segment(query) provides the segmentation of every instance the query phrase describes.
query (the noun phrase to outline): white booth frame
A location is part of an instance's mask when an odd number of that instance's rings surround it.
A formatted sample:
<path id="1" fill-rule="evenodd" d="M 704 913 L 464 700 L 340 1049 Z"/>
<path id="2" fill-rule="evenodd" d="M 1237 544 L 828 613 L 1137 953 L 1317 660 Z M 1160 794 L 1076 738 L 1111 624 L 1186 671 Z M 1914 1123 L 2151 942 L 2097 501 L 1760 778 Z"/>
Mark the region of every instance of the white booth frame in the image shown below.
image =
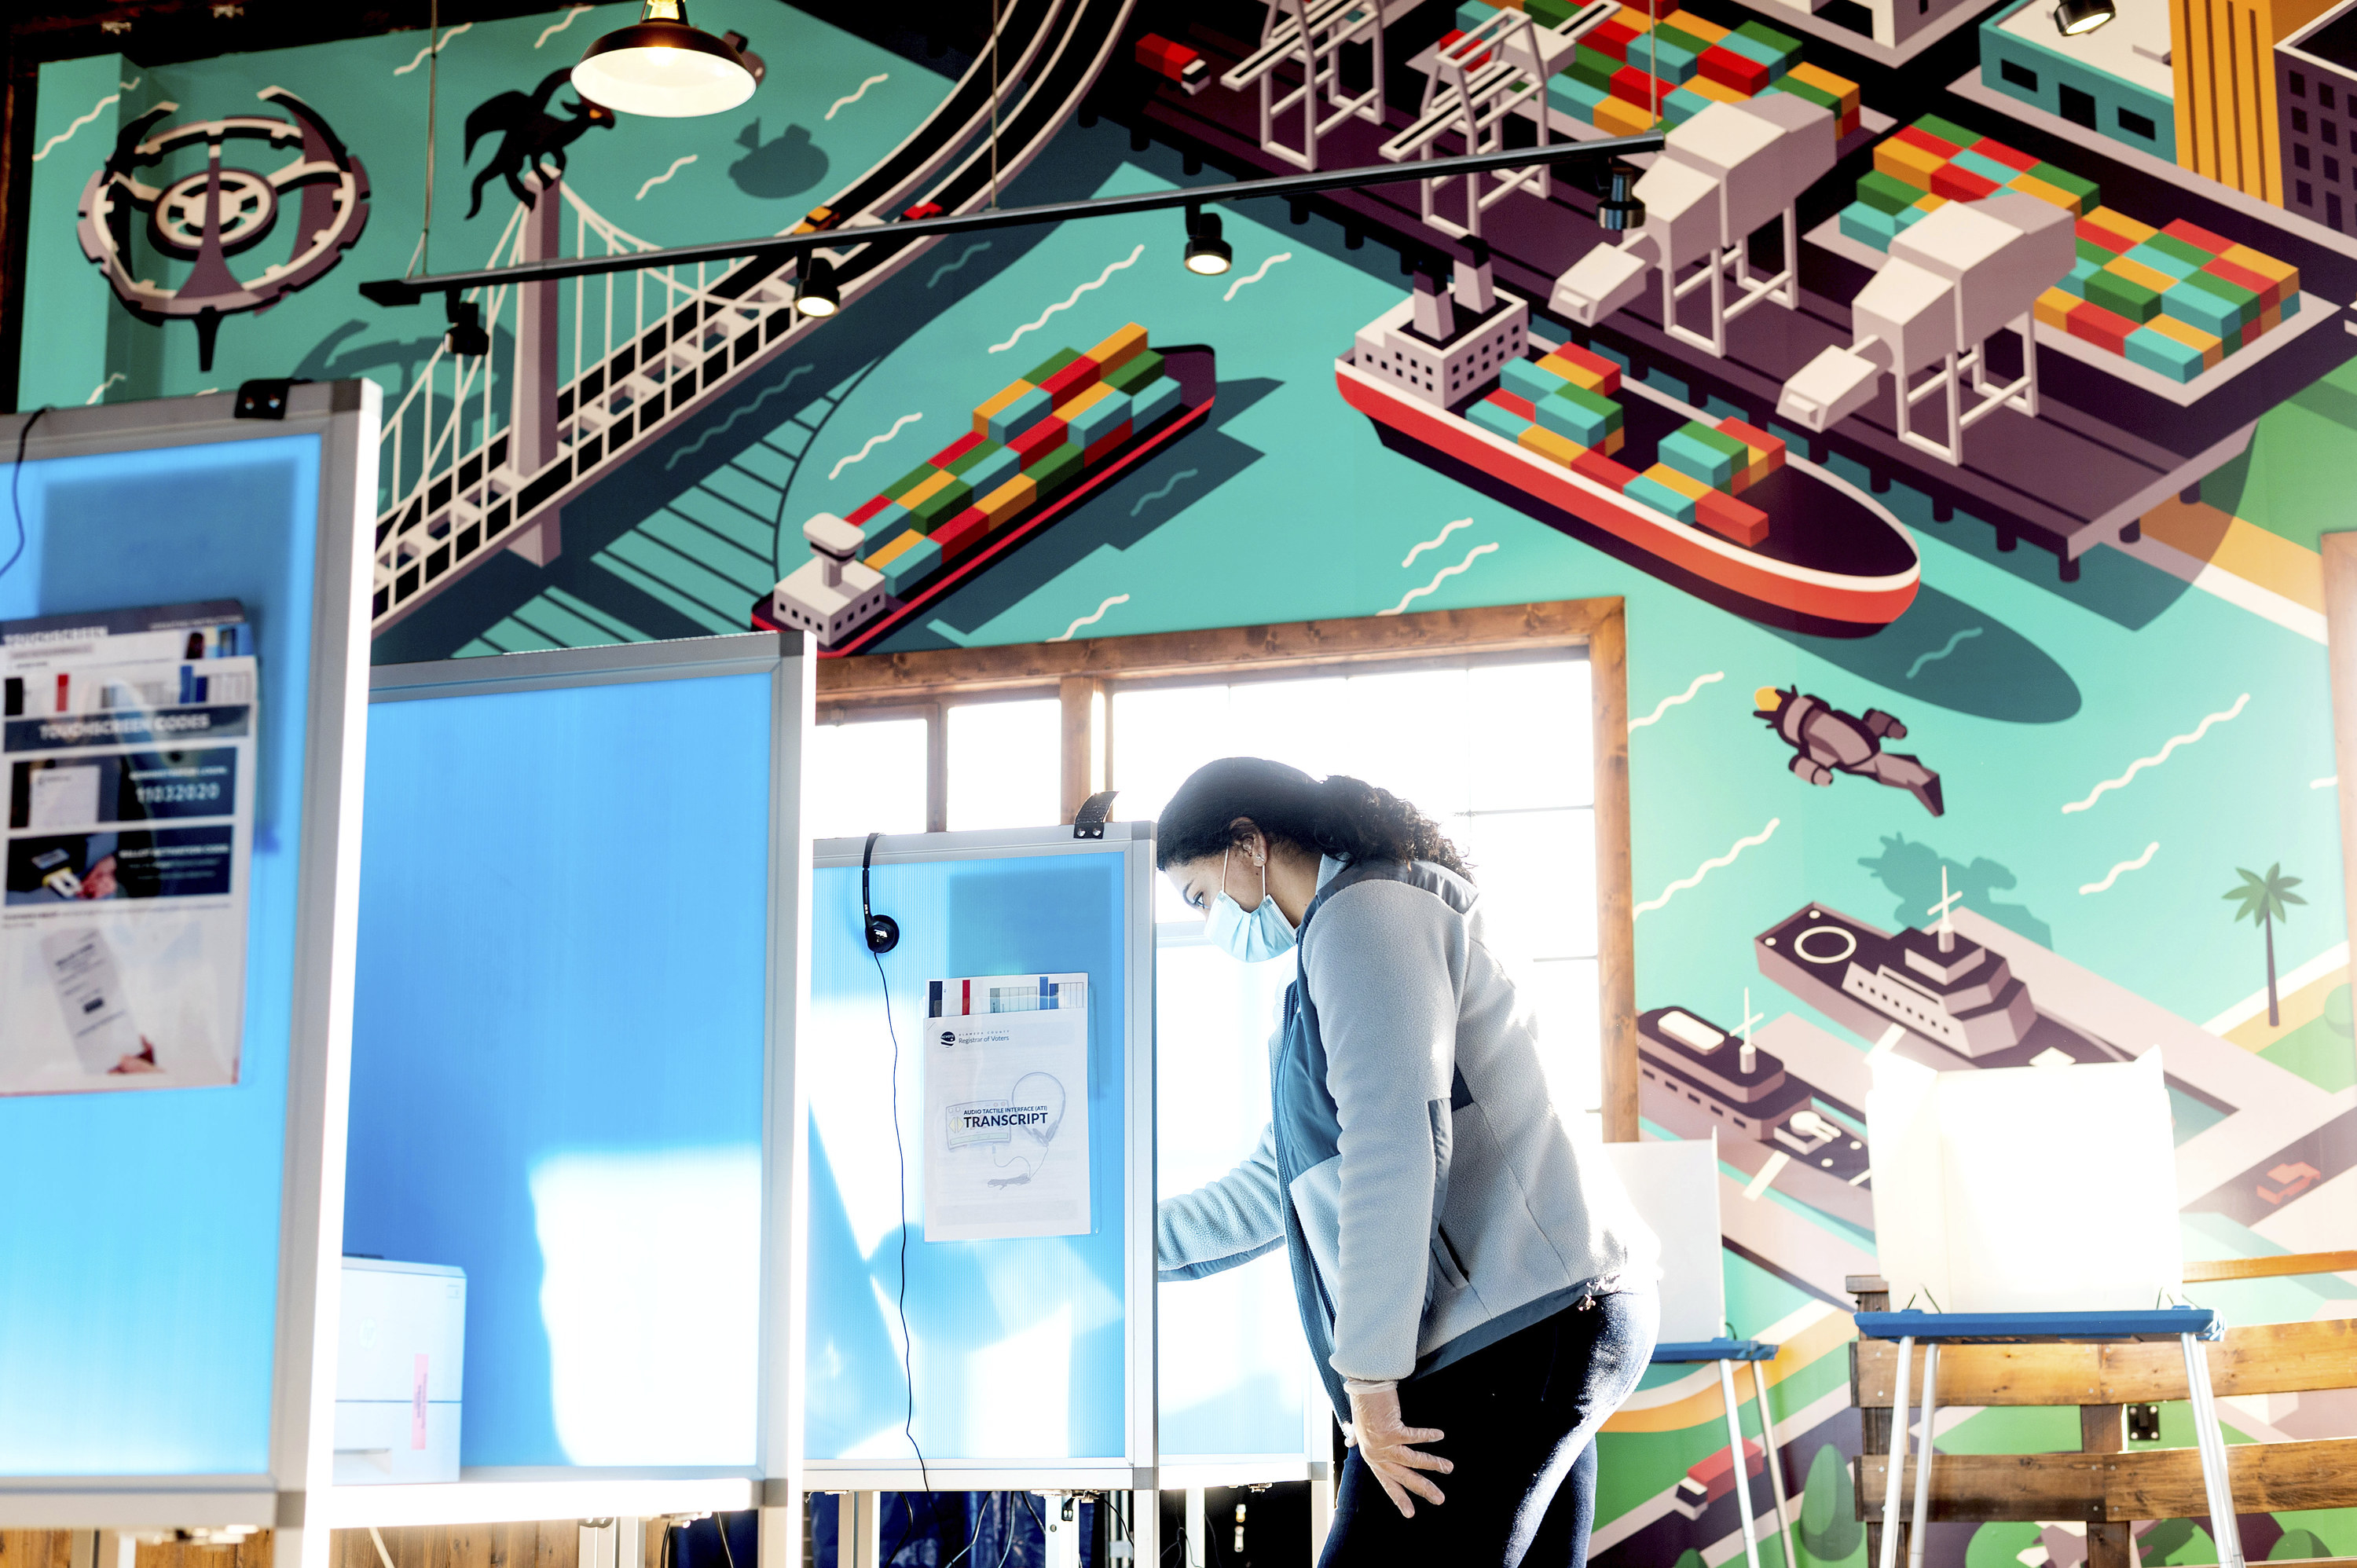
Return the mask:
<path id="1" fill-rule="evenodd" d="M 0 1529 L 133 1530 L 241 1527 L 278 1530 L 283 1568 L 317 1568 L 327 1561 L 327 1539 L 305 1507 L 312 1480 L 330 1474 L 334 1358 L 339 1294 L 343 1183 L 364 754 L 371 556 L 363 545 L 374 514 L 381 389 L 364 380 L 296 384 L 286 390 L 283 418 L 236 417 L 234 392 L 0 417 L 0 451 L 29 462 L 313 434 L 320 441 L 296 928 L 292 983 L 268 1474 L 0 1477 Z"/>

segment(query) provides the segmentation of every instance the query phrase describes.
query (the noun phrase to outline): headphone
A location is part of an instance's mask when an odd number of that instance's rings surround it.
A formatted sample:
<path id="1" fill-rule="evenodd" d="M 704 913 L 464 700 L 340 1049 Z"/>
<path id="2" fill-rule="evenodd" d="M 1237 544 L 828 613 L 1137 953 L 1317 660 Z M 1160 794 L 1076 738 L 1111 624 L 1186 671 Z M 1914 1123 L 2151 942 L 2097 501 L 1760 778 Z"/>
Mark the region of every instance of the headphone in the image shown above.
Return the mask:
<path id="1" fill-rule="evenodd" d="M 863 931 L 867 948 L 873 953 L 880 955 L 893 950 L 899 940 L 899 927 L 891 917 L 873 914 L 870 900 L 870 868 L 874 848 L 882 835 L 879 832 L 867 835 L 862 859 L 862 904 Z"/>

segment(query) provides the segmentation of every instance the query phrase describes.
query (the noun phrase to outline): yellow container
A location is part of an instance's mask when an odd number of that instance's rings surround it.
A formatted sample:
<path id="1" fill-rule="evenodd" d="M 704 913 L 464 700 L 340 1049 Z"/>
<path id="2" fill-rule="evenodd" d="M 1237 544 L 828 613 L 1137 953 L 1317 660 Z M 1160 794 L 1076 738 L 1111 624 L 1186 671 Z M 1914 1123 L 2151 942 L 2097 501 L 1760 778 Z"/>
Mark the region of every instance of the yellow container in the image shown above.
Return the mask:
<path id="1" fill-rule="evenodd" d="M 1697 75 L 1683 85 L 1704 98 L 1718 102 L 1739 102 L 1749 101 L 1749 95 L 1712 79 Z"/>
<path id="2" fill-rule="evenodd" d="M 913 512 L 923 501 L 956 481 L 955 476 L 945 470 L 936 469 L 927 478 L 894 499 Z"/>
<path id="3" fill-rule="evenodd" d="M 1625 436 L 1623 429 L 1616 427 L 1609 431 L 1605 439 L 1594 449 L 1608 456 L 1615 455 L 1623 447 Z"/>
<path id="4" fill-rule="evenodd" d="M 1544 426 L 1534 424 L 1522 431 L 1517 439 L 1521 446 L 1566 467 L 1570 467 L 1586 448 L 1558 433 Z"/>
<path id="5" fill-rule="evenodd" d="M 1790 78 L 1811 85 L 1835 97 L 1839 103 L 1839 115 L 1847 115 L 1859 108 L 1859 88 L 1857 84 L 1804 60 L 1791 67 L 1787 74 Z"/>
<path id="6" fill-rule="evenodd" d="M 1730 29 L 1681 8 L 1663 18 L 1662 25 L 1714 44 L 1726 37 Z"/>
<path id="7" fill-rule="evenodd" d="M 2158 293 L 2165 293 L 2177 281 L 2168 274 L 2122 254 L 2104 263 L 2103 270 L 2128 279 Z"/>
<path id="8" fill-rule="evenodd" d="M 1099 364 L 1101 376 L 1113 371 L 1147 348 L 1147 332 L 1140 324 L 1129 323 L 1088 350 L 1086 357 Z"/>
<path id="9" fill-rule="evenodd" d="M 2059 287 L 2049 287 L 2035 301 L 2033 313 L 2035 321 L 2067 332 L 2067 319 L 2072 307 L 2079 302 L 2076 297 Z"/>
<path id="10" fill-rule="evenodd" d="M 2083 215 L 2085 220 L 2115 234 L 2126 237 L 2133 243 L 2141 243 L 2158 232 L 2157 229 L 2109 208 L 2100 206 Z"/>
<path id="11" fill-rule="evenodd" d="M 1644 110 L 1616 97 L 1607 97 L 1594 110 L 1594 124 L 1599 129 L 1620 134 L 1632 134 L 1647 130 L 1653 123 L 1652 116 Z"/>
<path id="12" fill-rule="evenodd" d="M 974 504 L 989 521 L 989 526 L 995 529 L 1033 504 L 1037 499 L 1037 486 L 1031 476 L 1019 474 L 999 486 Z"/>
<path id="13" fill-rule="evenodd" d="M 2081 210 L 2079 198 L 2029 173 L 2023 173 L 2010 182 L 2007 188 L 2034 196 L 2042 200 L 2076 214 Z"/>
<path id="14" fill-rule="evenodd" d="M 1099 380 L 1079 392 L 1064 403 L 1056 406 L 1053 412 L 1055 417 L 1067 422 L 1082 412 L 1114 394 L 1114 389 Z"/>
<path id="15" fill-rule="evenodd" d="M 1873 166 L 1879 172 L 1920 189 L 1929 191 L 1932 174 L 1943 166 L 1947 159 L 1935 152 L 1903 142 L 1888 139 L 1875 146 Z"/>
<path id="16" fill-rule="evenodd" d="M 977 435 L 988 437 L 990 418 L 1035 388 L 1028 381 L 1017 381 L 974 410 L 973 428 Z"/>
<path id="17" fill-rule="evenodd" d="M 1653 24 L 1651 16 L 1646 12 L 1623 5 L 1615 15 L 1614 19 L 1641 34 L 1651 30 Z"/>
<path id="18" fill-rule="evenodd" d="M 879 570 L 913 546 L 916 541 L 925 536 L 912 529 L 908 529 L 898 534 L 888 542 L 866 558 L 866 564 Z"/>
<path id="19" fill-rule="evenodd" d="M 1644 476 L 1691 499 L 1697 499 L 1709 490 L 1711 487 L 1663 463 L 1657 462 L 1643 472 Z"/>
<path id="20" fill-rule="evenodd" d="M 2158 334 L 2194 348 L 2203 354 L 2205 368 L 2214 367 L 2222 357 L 2222 345 L 2219 338 L 2176 317 L 2161 315 L 2144 324 Z"/>

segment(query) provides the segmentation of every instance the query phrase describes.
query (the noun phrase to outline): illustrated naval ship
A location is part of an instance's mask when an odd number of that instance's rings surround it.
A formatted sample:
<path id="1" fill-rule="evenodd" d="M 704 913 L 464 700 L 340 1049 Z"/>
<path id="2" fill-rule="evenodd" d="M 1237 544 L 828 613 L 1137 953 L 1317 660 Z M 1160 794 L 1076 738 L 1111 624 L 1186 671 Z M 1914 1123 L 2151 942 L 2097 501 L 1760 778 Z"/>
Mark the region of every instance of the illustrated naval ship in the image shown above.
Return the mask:
<path id="1" fill-rule="evenodd" d="M 1791 1072 L 1782 1058 L 1685 1009 L 1672 1006 L 1648 1010 L 1638 1018 L 1641 1109 L 1645 1117 L 1684 1139 L 1717 1132 L 1722 1140 L 1753 1141 L 1785 1157 L 1771 1181 L 1784 1194 L 1864 1229 L 1872 1228 L 1869 1168 L 1864 1113 Z"/>
<path id="2" fill-rule="evenodd" d="M 1944 875 L 1936 926 L 1892 934 L 1819 903 L 1808 906 L 1754 939 L 1760 972 L 1810 1004 L 1867 1039 L 1878 1039 L 1895 1026 L 1904 1033 L 1898 1044 L 1910 1057 L 1942 1069 L 2130 1060 L 2130 1053 L 2040 1011 L 2006 958 L 1956 932 L 1948 911 L 1961 896 L 1947 893 Z"/>

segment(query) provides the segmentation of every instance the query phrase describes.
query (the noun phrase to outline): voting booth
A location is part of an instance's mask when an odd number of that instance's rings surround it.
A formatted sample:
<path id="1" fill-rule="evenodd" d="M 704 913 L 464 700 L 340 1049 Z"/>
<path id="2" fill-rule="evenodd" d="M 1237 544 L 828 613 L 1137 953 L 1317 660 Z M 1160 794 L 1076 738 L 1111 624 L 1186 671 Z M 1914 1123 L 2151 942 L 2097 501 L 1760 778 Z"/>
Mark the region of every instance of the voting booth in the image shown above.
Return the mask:
<path id="1" fill-rule="evenodd" d="M 788 1504 L 798 1433 L 791 1400 L 799 1242 L 796 1040 L 808 875 L 798 804 L 813 674 L 799 633 L 733 636 L 382 667 L 373 671 L 343 1232 L 351 1251 L 464 1271 L 467 1304 L 459 1477 L 447 1484 L 339 1487 L 327 1510 L 336 1525 L 645 1515 L 753 1508 L 774 1479 Z"/>
<path id="2" fill-rule="evenodd" d="M 303 1504 L 329 1485 L 347 1057 L 359 851 L 369 564 L 379 392 L 350 381 L 281 388 L 276 403 L 223 394 L 0 418 L 0 456 L 16 458 L 0 490 L 0 652 L 6 700 L 7 891 L 0 918 L 0 1528 L 280 1528 L 281 1562 L 324 1561 L 325 1536 Z"/>

